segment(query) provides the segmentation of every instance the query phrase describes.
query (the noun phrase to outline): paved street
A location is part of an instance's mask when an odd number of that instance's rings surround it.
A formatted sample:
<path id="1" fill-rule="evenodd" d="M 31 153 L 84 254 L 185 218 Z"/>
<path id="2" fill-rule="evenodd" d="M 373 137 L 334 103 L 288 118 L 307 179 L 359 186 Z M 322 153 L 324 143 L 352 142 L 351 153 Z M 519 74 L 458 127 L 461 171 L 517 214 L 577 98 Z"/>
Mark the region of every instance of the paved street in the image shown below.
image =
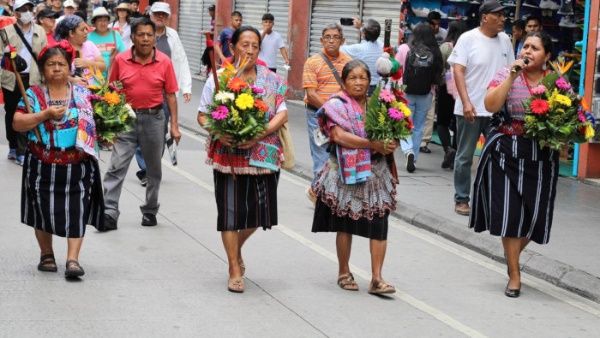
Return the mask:
<path id="1" fill-rule="evenodd" d="M 87 275 L 79 282 L 66 282 L 62 276 L 66 244 L 62 238 L 55 238 L 55 252 L 59 261 L 59 274 L 39 273 L 36 268 L 39 252 L 31 229 L 19 223 L 19 207 L 21 168 L 3 159 L 7 151 L 3 122 L 0 122 L 0 209 L 2 217 L 0 233 L 0 337 L 63 337 L 67 336 L 114 337 L 253 336 L 270 337 L 390 337 L 474 336 L 479 337 L 597 337 L 600 320 L 600 305 L 528 274 L 523 275 L 522 297 L 511 300 L 502 294 L 506 281 L 505 265 L 392 216 L 383 276 L 399 290 L 392 298 L 380 298 L 366 294 L 370 273 L 369 241 L 355 237 L 351 264 L 361 290 L 357 292 L 342 291 L 335 283 L 337 272 L 334 234 L 314 234 L 310 232 L 313 208 L 304 195 L 308 180 L 287 172 L 282 173 L 278 191 L 280 224 L 271 231 L 258 230 L 245 247 L 246 293 L 233 294 L 226 291 L 227 269 L 225 254 L 215 224 L 216 217 L 211 168 L 205 165 L 204 138 L 189 129 L 185 131 L 179 150 L 179 165 L 173 168 L 165 160 L 157 228 L 142 228 L 139 207 L 145 193 L 134 175 L 136 166 L 133 162 L 121 196 L 121 216 L 117 232 L 99 233 L 89 227 L 80 259 Z M 184 106 L 181 123 L 193 128 L 199 88 L 194 89 L 194 103 Z M 110 154 L 103 151 L 101 169 L 106 169 Z M 294 121 L 304 117 L 292 116 Z"/>

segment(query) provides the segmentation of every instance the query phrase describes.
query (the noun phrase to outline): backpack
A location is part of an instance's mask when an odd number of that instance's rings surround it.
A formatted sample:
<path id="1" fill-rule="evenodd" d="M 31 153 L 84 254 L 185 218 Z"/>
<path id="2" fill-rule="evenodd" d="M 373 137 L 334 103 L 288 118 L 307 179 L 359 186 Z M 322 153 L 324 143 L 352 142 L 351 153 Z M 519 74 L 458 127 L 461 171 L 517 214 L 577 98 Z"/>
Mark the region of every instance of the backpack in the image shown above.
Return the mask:
<path id="1" fill-rule="evenodd" d="M 431 90 L 431 86 L 437 81 L 436 77 L 434 63 L 434 54 L 427 46 L 421 45 L 416 45 L 411 48 L 406 58 L 403 75 L 403 83 L 406 87 L 404 93 L 416 95 L 427 95 Z"/>

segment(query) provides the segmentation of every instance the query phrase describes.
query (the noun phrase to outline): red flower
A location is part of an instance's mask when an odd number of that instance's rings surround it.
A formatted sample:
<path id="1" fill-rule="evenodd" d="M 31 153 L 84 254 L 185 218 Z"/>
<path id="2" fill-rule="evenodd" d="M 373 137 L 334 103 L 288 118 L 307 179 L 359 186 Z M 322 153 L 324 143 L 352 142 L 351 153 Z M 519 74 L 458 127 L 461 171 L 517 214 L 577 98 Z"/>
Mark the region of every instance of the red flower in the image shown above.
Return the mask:
<path id="1" fill-rule="evenodd" d="M 247 87 L 247 83 L 241 79 L 236 77 L 230 80 L 227 85 L 228 88 L 235 92 L 239 92 L 246 87 Z"/>
<path id="2" fill-rule="evenodd" d="M 411 119 L 410 117 L 406 119 L 406 122 L 408 130 L 412 130 L 414 127 L 414 123 L 413 125 L 412 117 Z"/>
<path id="3" fill-rule="evenodd" d="M 533 99 L 530 105 L 530 109 L 533 114 L 540 115 L 546 114 L 549 110 L 549 105 L 547 101 L 542 99 Z"/>
<path id="4" fill-rule="evenodd" d="M 263 112 L 267 112 L 268 111 L 268 107 L 266 103 L 263 101 L 259 99 L 255 99 L 254 106 L 259 110 Z"/>

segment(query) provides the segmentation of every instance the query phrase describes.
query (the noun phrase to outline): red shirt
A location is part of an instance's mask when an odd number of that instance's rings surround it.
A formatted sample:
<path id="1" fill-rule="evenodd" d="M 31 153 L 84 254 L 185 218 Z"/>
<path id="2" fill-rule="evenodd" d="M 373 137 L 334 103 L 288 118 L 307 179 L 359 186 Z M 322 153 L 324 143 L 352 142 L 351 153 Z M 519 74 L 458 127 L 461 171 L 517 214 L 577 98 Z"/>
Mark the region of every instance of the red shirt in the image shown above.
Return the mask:
<path id="1" fill-rule="evenodd" d="M 47 46 L 53 45 L 57 43 L 56 42 L 54 38 L 54 32 L 49 32 L 51 33 L 47 33 Z"/>
<path id="2" fill-rule="evenodd" d="M 179 89 L 173 66 L 168 56 L 155 49 L 154 55 L 151 61 L 146 64 L 139 63 L 134 57 L 132 52 L 133 48 L 117 55 L 112 66 L 109 78 L 111 82 L 117 80 L 122 82 L 127 102 L 135 109 L 152 108 L 163 104 L 163 92 L 169 94 L 173 94 L 177 93 Z"/>

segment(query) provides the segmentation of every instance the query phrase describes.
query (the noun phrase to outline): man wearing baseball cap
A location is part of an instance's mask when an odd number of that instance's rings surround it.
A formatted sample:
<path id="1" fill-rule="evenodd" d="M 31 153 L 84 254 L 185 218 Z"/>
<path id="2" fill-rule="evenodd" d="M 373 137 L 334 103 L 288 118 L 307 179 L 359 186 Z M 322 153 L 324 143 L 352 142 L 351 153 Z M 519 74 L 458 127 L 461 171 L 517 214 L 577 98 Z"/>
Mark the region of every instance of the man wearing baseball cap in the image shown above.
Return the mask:
<path id="1" fill-rule="evenodd" d="M 56 24 L 60 23 L 64 18 L 65 16 L 70 15 L 74 15 L 78 8 L 78 5 L 72 0 L 65 0 L 63 4 L 63 14 L 56 20 Z"/>
<path id="2" fill-rule="evenodd" d="M 45 8 L 37 14 L 37 23 L 46 31 L 47 42 L 49 45 L 55 43 L 54 34 L 54 28 L 56 25 L 56 20 L 61 15 L 50 8 Z"/>
<path id="3" fill-rule="evenodd" d="M 484 99 L 488 85 L 498 70 L 515 62 L 510 38 L 504 33 L 504 24 L 506 19 L 503 6 L 496 0 L 487 0 L 479 7 L 480 26 L 465 33 L 459 38 L 447 62 L 452 66 L 457 89 L 460 97 L 455 104 L 457 148 L 454 167 L 455 205 L 455 212 L 466 216 L 470 215 L 470 202 L 471 169 L 475 148 L 481 134 L 485 134 L 492 113 L 485 110 Z"/>
<path id="4" fill-rule="evenodd" d="M 26 90 L 31 84 L 41 84 L 41 76 L 37 66 L 36 57 L 42 49 L 47 43 L 46 34 L 43 28 L 34 23 L 33 9 L 34 5 L 32 1 L 26 0 L 16 0 L 13 5 L 13 9 L 17 22 L 4 28 L 5 33 L 0 40 L 0 49 L 2 52 L 8 43 L 15 48 L 18 54 L 26 63 L 27 67 L 19 73 Z M 9 152 L 7 158 L 16 162 L 19 166 L 23 164 L 26 145 L 26 140 L 25 135 L 15 131 L 12 127 L 12 123 L 17 105 L 22 96 L 20 91 L 16 83 L 16 76 L 14 72 L 3 69 L 0 69 L 0 77 L 2 89 L 5 101 L 5 123 L 6 133 L 9 144 Z"/>

